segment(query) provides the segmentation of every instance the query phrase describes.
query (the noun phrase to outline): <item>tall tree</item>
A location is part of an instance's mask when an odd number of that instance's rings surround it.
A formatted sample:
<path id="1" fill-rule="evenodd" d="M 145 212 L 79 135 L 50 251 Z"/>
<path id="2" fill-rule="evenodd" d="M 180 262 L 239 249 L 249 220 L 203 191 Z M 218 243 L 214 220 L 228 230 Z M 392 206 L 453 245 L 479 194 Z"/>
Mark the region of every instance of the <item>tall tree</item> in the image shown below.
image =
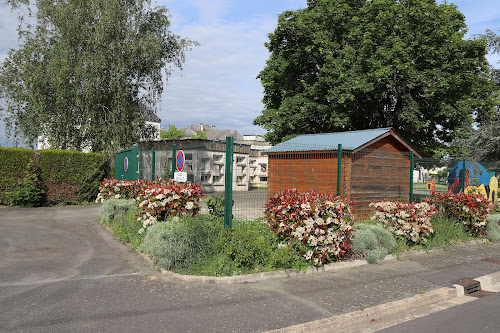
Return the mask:
<path id="1" fill-rule="evenodd" d="M 266 44 L 271 56 L 258 76 L 264 88 L 264 110 L 253 122 L 267 129 L 266 139 L 275 143 L 290 135 L 363 129 L 392 126 L 422 154 L 435 154 L 439 152 L 453 152 L 452 141 L 469 133 L 474 122 L 480 122 L 491 117 L 497 100 L 496 89 L 488 74 L 486 55 L 486 43 L 483 39 L 463 40 L 466 29 L 464 17 L 454 5 L 438 4 L 433 0 L 309 0 L 307 8 L 295 11 L 285 11 L 278 17 L 278 25 Z"/>
<path id="2" fill-rule="evenodd" d="M 147 136 L 152 129 L 147 127 L 143 110 L 154 110 L 163 89 L 163 71 L 168 76 L 173 68 L 182 68 L 186 52 L 194 43 L 169 32 L 170 18 L 167 8 L 152 7 L 149 0 L 106 0 L 56 1 L 38 0 L 33 3 L 28 0 L 8 0 L 12 7 L 27 6 L 28 14 L 33 20 L 21 20 L 19 28 L 20 45 L 18 49 L 10 51 L 0 70 L 0 97 L 7 101 L 2 113 L 11 136 L 24 139 L 31 145 L 40 134 L 49 138 L 49 142 L 57 147 L 81 149 L 88 146 L 94 151 L 107 151 L 135 143 L 142 137 Z"/>
<path id="3" fill-rule="evenodd" d="M 161 139 L 166 140 L 176 140 L 180 139 L 185 136 L 185 132 L 181 129 L 177 129 L 177 127 L 176 126 L 172 124 L 168 124 L 168 130 L 162 130 L 160 131 L 160 135 Z"/>
<path id="4" fill-rule="evenodd" d="M 477 160 L 491 162 L 500 162 L 500 105 L 496 105 L 496 116 L 480 124 L 478 127 L 465 142 L 465 146 L 468 150 L 469 156 Z M 480 36 L 487 41 L 490 52 L 494 54 L 500 54 L 500 36 L 496 35 L 493 31 L 487 29 L 486 33 Z M 498 89 L 500 90 L 500 69 L 496 68 L 492 64 L 491 71 L 492 80 L 496 83 Z"/>

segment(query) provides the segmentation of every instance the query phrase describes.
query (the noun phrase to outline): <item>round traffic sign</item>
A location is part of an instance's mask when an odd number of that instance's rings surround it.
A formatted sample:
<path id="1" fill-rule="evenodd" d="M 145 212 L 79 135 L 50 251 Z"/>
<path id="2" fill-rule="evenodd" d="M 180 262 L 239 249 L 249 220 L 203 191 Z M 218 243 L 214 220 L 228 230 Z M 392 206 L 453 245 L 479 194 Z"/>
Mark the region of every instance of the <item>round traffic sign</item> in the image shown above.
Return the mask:
<path id="1" fill-rule="evenodd" d="M 176 168 L 178 172 L 182 171 L 185 162 L 185 158 L 184 154 L 182 150 L 179 150 L 176 155 Z"/>

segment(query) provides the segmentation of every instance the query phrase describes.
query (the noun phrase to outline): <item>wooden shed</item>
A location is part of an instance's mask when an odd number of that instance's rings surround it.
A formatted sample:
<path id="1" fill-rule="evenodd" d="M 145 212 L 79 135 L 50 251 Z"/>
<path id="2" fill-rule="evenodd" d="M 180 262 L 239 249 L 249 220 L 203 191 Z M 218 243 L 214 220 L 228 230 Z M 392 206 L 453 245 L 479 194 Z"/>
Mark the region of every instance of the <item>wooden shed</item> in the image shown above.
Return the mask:
<path id="1" fill-rule="evenodd" d="M 354 202 L 354 212 L 357 218 L 368 218 L 371 214 L 370 203 L 384 199 L 388 200 L 409 201 L 411 165 L 410 167 L 411 151 L 416 158 L 421 156 L 391 127 L 387 128 L 320 134 L 302 135 L 277 145 L 265 151 L 268 156 L 268 195 L 272 195 L 278 191 L 290 188 L 295 188 L 301 191 L 307 192 L 313 189 L 317 192 L 338 194 L 349 199 Z M 340 164 L 340 175 L 338 173 Z"/>

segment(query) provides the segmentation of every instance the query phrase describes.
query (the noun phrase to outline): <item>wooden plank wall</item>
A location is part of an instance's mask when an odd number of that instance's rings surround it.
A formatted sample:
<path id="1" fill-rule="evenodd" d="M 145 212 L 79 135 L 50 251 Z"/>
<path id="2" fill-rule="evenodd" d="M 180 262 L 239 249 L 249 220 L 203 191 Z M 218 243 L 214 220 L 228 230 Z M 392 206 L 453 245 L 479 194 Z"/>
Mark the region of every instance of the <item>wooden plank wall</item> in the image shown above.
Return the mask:
<path id="1" fill-rule="evenodd" d="M 272 195 L 278 191 L 291 188 L 295 188 L 302 192 L 308 192 L 312 189 L 319 193 L 330 193 L 337 194 L 337 174 L 338 164 L 336 151 L 331 152 L 308 152 L 269 154 L 268 185 L 268 194 Z M 345 175 L 345 169 L 346 161 L 342 162 L 342 175 Z M 342 185 L 340 194 L 345 195 L 345 189 Z"/>
<path id="2" fill-rule="evenodd" d="M 391 137 L 387 137 L 359 152 L 352 154 L 351 184 L 348 197 L 354 202 L 355 214 L 357 219 L 363 219 L 368 218 L 372 215 L 372 211 L 369 207 L 369 203 L 384 200 L 405 201 L 409 201 L 410 175 L 410 164 L 409 153 L 404 152 L 404 147 Z"/>

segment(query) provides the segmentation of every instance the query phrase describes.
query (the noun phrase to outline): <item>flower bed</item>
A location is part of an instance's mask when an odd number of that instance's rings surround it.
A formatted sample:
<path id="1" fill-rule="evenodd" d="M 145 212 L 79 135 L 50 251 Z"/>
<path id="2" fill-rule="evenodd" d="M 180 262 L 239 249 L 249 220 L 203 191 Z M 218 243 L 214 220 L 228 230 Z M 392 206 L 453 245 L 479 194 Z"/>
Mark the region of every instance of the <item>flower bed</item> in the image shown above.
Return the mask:
<path id="1" fill-rule="evenodd" d="M 430 220 L 436 210 L 433 206 L 426 202 L 409 204 L 405 203 L 389 201 L 380 201 L 382 202 L 371 203 L 370 207 L 374 208 L 375 212 L 371 219 L 380 223 L 398 238 L 416 244 L 425 243 L 430 235 L 434 232 Z"/>
<path id="2" fill-rule="evenodd" d="M 454 217 L 463 224 L 466 230 L 475 236 L 484 236 L 486 229 L 487 222 L 486 219 L 492 208 L 492 206 L 488 199 L 480 195 L 459 193 L 458 194 L 440 193 L 433 193 L 431 197 L 425 200 L 426 202 L 430 203 L 450 217 Z"/>
<path id="3" fill-rule="evenodd" d="M 136 201 L 139 207 L 138 221 L 142 221 L 143 227 L 139 232 L 141 233 L 149 226 L 159 221 L 166 221 L 168 218 L 189 215 L 193 216 L 197 215 L 200 208 L 199 200 L 203 194 L 201 193 L 202 186 L 191 183 L 179 183 L 172 180 L 164 180 L 160 178 L 158 180 L 149 182 L 141 180 L 137 181 L 128 181 L 112 179 L 101 182 L 100 187 L 100 192 L 95 202 L 102 202 L 107 199 L 113 198 L 132 199 Z"/>
<path id="4" fill-rule="evenodd" d="M 346 199 L 329 194 L 317 194 L 312 190 L 308 193 L 302 193 L 295 189 L 288 189 L 277 193 L 266 203 L 265 214 L 269 228 L 274 232 L 283 246 L 292 246 L 296 241 L 306 250 L 300 254 L 317 266 L 331 261 L 341 259 L 349 256 L 351 252 L 352 226 L 353 216 L 351 211 L 350 202 Z"/>

